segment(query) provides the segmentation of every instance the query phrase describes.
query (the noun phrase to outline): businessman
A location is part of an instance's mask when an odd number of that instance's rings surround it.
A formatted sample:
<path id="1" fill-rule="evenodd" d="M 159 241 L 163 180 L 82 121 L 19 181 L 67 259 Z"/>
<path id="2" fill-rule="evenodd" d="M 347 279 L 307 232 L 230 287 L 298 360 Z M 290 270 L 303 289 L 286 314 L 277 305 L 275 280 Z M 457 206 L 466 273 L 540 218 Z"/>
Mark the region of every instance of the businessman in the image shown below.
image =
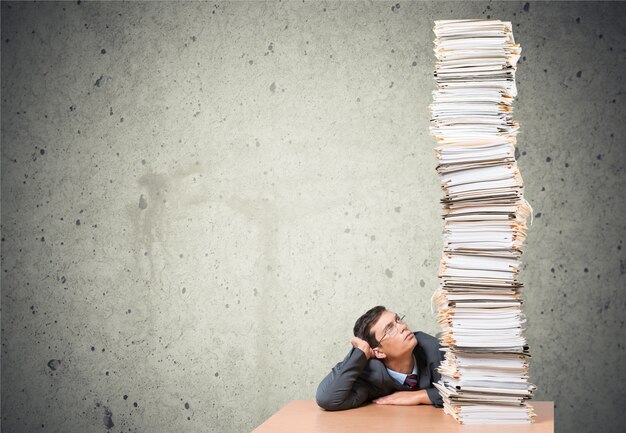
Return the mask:
<path id="1" fill-rule="evenodd" d="M 437 369 L 443 358 L 437 338 L 422 332 L 411 332 L 402 317 L 382 306 L 376 306 L 365 313 L 356 322 L 354 328 L 354 336 L 351 341 L 353 347 L 343 361 L 337 364 L 318 386 L 316 397 L 317 404 L 324 409 L 333 411 L 355 408 L 370 401 L 376 404 L 407 405 L 429 404 L 439 407 L 443 407 L 443 401 L 433 383 L 441 379 Z"/>

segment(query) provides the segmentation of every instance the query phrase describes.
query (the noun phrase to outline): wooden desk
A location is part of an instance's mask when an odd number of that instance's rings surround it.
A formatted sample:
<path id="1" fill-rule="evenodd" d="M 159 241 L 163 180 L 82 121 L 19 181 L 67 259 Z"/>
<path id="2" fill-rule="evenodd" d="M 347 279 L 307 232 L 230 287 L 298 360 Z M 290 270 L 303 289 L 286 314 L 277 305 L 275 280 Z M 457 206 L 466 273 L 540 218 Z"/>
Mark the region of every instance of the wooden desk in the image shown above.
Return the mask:
<path id="1" fill-rule="evenodd" d="M 358 433 L 362 432 L 413 433 L 421 432 L 462 433 L 500 433 L 504 431 L 516 433 L 552 433 L 554 429 L 554 416 L 553 401 L 535 401 L 531 402 L 537 417 L 535 423 L 524 425 L 460 425 L 450 416 L 445 414 L 443 410 L 426 405 L 416 406 L 396 406 L 371 404 L 354 409 L 344 411 L 328 412 L 319 408 L 313 400 L 297 400 L 289 403 L 257 428 L 252 433 Z"/>

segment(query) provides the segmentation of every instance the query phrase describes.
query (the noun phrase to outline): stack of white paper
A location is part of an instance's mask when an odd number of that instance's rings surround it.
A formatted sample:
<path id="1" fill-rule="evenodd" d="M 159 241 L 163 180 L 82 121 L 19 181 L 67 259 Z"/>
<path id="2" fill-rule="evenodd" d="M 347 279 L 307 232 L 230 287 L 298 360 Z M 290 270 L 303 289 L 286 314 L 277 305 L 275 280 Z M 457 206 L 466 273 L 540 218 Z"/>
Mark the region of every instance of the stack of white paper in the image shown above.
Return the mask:
<path id="1" fill-rule="evenodd" d="M 462 424 L 515 424 L 532 422 L 536 416 L 528 403 L 536 387 L 528 382 L 529 350 L 523 334 L 524 317 L 518 279 L 528 219 L 532 217 L 532 210 L 523 197 L 523 183 L 515 158 L 515 147 L 519 124 L 513 120 L 513 100 L 516 95 L 515 72 L 521 49 L 514 41 L 510 23 L 493 20 L 448 20 L 434 22 L 437 89 L 433 93 L 431 133 L 436 139 L 437 170 L 444 193 L 444 248 L 439 272 L 440 286 L 432 297 L 438 308 L 438 320 L 442 330 L 440 339 L 445 350 L 445 359 L 439 368 L 442 378 L 436 385 L 444 400 L 444 410 Z"/>

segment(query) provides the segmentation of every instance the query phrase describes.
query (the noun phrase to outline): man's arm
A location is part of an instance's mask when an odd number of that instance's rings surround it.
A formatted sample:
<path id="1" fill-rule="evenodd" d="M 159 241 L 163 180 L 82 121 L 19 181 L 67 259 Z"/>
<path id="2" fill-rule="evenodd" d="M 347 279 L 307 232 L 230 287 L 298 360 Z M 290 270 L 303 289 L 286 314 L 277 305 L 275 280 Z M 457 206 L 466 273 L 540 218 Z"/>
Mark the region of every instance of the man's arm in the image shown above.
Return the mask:
<path id="1" fill-rule="evenodd" d="M 398 391 L 392 394 L 375 399 L 373 403 L 377 404 L 400 405 L 418 405 L 422 404 L 427 405 L 433 405 L 438 408 L 443 407 L 443 400 L 435 387 L 433 387 L 415 391 Z"/>
<path id="2" fill-rule="evenodd" d="M 426 388 L 421 390 L 413 391 L 398 391 L 392 394 L 375 399 L 373 403 L 377 404 L 396 405 L 409 405 L 432 404 Z"/>
<path id="3" fill-rule="evenodd" d="M 337 364 L 318 386 L 316 397 L 317 404 L 322 408 L 328 410 L 344 410 L 358 407 L 368 399 L 369 393 L 368 386 L 359 379 L 360 374 L 362 373 L 372 355 L 371 347 L 364 341 L 355 337 L 352 340 L 353 348 L 345 359 L 341 362 Z"/>
<path id="4" fill-rule="evenodd" d="M 437 408 L 442 408 L 443 406 L 443 400 L 438 390 L 438 389 L 433 386 L 433 387 L 428 388 L 423 390 L 427 393 L 429 401 L 424 404 L 432 404 Z"/>

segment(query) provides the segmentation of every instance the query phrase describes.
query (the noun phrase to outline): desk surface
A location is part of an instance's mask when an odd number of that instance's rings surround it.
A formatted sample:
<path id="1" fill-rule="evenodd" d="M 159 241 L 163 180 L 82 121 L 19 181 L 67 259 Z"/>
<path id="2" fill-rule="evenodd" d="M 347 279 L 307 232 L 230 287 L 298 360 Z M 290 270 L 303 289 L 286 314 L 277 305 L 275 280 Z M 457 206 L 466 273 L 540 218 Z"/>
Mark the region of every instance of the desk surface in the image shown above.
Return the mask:
<path id="1" fill-rule="evenodd" d="M 443 409 L 438 409 L 428 405 L 414 406 L 398 406 L 369 404 L 358 408 L 344 411 L 328 412 L 319 408 L 313 400 L 297 400 L 289 403 L 257 428 L 252 433 L 292 433 L 296 431 L 300 433 L 342 433 L 371 432 L 414 433 L 418 432 L 463 433 L 502 433 L 503 425 L 460 425 L 450 416 L 444 413 Z M 506 432 L 550 433 L 554 432 L 554 416 L 553 401 L 534 401 L 530 403 L 537 415 L 535 423 L 523 425 L 506 425 Z"/>

